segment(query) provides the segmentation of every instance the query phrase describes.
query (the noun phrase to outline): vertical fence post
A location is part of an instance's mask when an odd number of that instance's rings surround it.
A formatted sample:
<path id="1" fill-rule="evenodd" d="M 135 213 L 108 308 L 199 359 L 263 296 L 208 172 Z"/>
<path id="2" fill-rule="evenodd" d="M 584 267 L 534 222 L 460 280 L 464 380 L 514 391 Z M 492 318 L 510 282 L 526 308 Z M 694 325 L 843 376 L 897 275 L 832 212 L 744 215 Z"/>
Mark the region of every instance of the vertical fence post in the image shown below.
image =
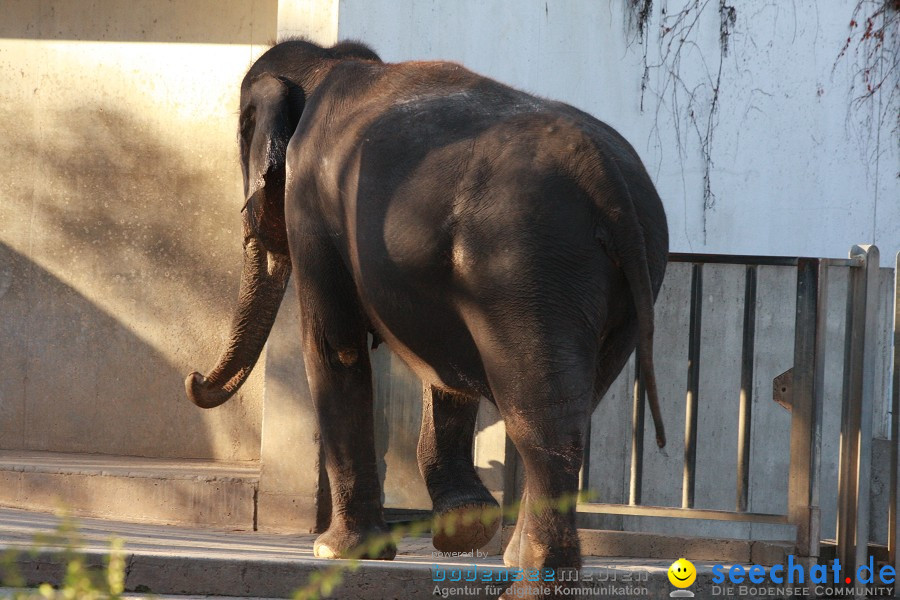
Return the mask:
<path id="1" fill-rule="evenodd" d="M 849 279 L 846 329 L 840 456 L 837 537 L 837 553 L 845 572 L 851 572 L 866 561 L 868 553 L 870 473 L 871 469 L 872 417 L 874 386 L 875 333 L 877 316 L 879 252 L 874 245 L 853 246 L 849 256 L 854 262 Z"/>
<path id="2" fill-rule="evenodd" d="M 745 272 L 745 292 L 743 321 L 741 383 L 739 410 L 737 475 L 736 509 L 739 512 L 747 512 L 749 502 L 750 451 L 753 395 L 752 396 L 755 346 L 755 310 L 757 291 L 757 269 L 755 265 L 747 265 Z"/>
<path id="3" fill-rule="evenodd" d="M 826 287 L 828 260 L 800 258 L 797 268 L 797 286 L 790 449 L 791 453 L 788 498 L 788 518 L 797 528 L 797 550 L 799 557 L 818 557 L 820 539 L 818 493 L 819 454 L 821 442 L 822 385 L 824 377 Z"/>
<path id="4" fill-rule="evenodd" d="M 585 435 L 583 452 L 582 453 L 583 458 L 581 468 L 579 472 L 579 491 L 582 492 L 590 493 L 590 486 L 591 446 L 592 424 L 591 419 L 592 415 L 589 415 Z"/>
<path id="5" fill-rule="evenodd" d="M 632 424 L 631 441 L 631 463 L 629 475 L 629 505 L 639 505 L 642 501 L 642 490 L 645 416 L 645 404 L 644 400 L 645 392 L 640 370 L 640 361 L 635 357 L 635 366 L 633 388 Z"/>
<path id="6" fill-rule="evenodd" d="M 900 399 L 900 252 L 898 252 L 895 263 L 894 280 L 894 301 L 892 391 L 891 428 L 891 492 L 890 496 L 888 542 L 889 548 L 890 562 L 894 567 L 896 572 L 900 572 L 900 557 L 898 551 L 898 541 L 900 541 L 900 528 L 898 528 L 898 513 L 900 500 L 898 490 L 900 483 L 900 455 Z"/>
<path id="7" fill-rule="evenodd" d="M 694 502 L 696 467 L 696 456 L 700 360 L 702 321 L 702 306 L 703 296 L 702 285 L 703 263 L 694 263 L 692 270 L 691 301 L 690 319 L 688 375 L 686 398 L 685 429 L 685 440 L 683 473 L 682 508 L 693 508 Z"/>

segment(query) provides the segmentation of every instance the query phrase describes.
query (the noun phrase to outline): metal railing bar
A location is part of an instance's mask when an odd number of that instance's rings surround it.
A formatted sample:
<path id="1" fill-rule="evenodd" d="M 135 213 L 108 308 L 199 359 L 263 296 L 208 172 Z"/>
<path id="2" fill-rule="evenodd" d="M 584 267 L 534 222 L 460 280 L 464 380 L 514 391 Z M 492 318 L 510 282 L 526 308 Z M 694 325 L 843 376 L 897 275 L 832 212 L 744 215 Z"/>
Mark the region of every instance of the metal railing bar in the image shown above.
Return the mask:
<path id="1" fill-rule="evenodd" d="M 606 514 L 632 516 L 682 518 L 738 522 L 750 522 L 772 524 L 789 524 L 788 516 L 784 515 L 716 510 L 710 509 L 688 509 L 672 507 L 646 506 L 648 505 L 633 506 L 618 504 L 592 503 L 579 503 L 576 508 L 579 513 Z"/>
<path id="2" fill-rule="evenodd" d="M 873 436 L 873 409 L 875 402 L 875 370 L 878 323 L 879 292 L 880 288 L 880 253 L 876 245 L 859 246 L 859 256 L 865 280 L 865 317 L 862 325 L 864 342 L 862 368 L 862 383 L 861 387 L 859 444 L 858 455 L 861 459 L 859 463 L 857 490 L 859 497 L 857 504 L 856 547 L 856 567 L 865 564 L 868 554 L 868 545 L 870 530 L 870 497 Z"/>
<path id="3" fill-rule="evenodd" d="M 797 266 L 800 260 L 817 260 L 826 261 L 829 266 L 859 266 L 858 260 L 851 258 L 844 259 L 840 258 L 789 257 L 776 256 L 699 254 L 673 252 L 668 255 L 668 261 L 675 263 L 752 265 L 761 266 Z"/>
<path id="4" fill-rule="evenodd" d="M 822 398 L 823 392 L 828 262 L 823 259 L 804 259 L 798 265 L 796 281 L 796 308 L 793 365 L 793 386 L 791 407 L 790 457 L 788 499 L 788 516 L 797 529 L 797 551 L 799 556 L 814 557 L 819 556 L 820 529 L 820 511 L 818 505 L 818 471 L 820 459 Z"/>
<path id="5" fill-rule="evenodd" d="M 644 399 L 645 391 L 640 371 L 639 360 L 634 360 L 635 367 L 633 389 L 632 431 L 631 436 L 631 456 L 629 490 L 629 505 L 641 505 L 644 447 L 645 407 Z"/>
<path id="6" fill-rule="evenodd" d="M 854 425 L 849 422 L 853 417 L 850 400 L 854 365 L 859 346 L 854 339 L 854 331 L 859 328 L 853 326 L 859 319 L 854 319 L 855 300 L 861 274 L 856 270 L 851 270 L 848 279 L 843 360 L 842 406 L 838 490 L 837 524 L 836 529 L 837 555 L 843 562 L 849 551 L 847 545 L 855 542 L 855 535 L 851 515 L 855 513 L 854 491 L 853 487 L 857 467 L 854 453 L 855 443 L 849 438 L 853 429 L 858 430 L 858 424 Z"/>
<path id="7" fill-rule="evenodd" d="M 690 322 L 688 349 L 688 372 L 686 398 L 685 429 L 685 439 L 683 470 L 682 508 L 692 508 L 694 504 L 696 466 L 697 416 L 699 384 L 703 295 L 702 286 L 702 264 L 694 264 L 692 268 Z"/>
<path id="8" fill-rule="evenodd" d="M 820 540 L 820 504 L 819 485 L 821 469 L 822 428 L 824 409 L 825 387 L 825 366 L 828 317 L 827 313 L 829 272 L 830 260 L 819 259 L 817 263 L 817 294 L 814 351 L 814 366 L 815 384 L 813 388 L 811 424 L 809 439 L 811 457 L 810 472 L 808 480 L 808 489 L 809 505 L 816 514 L 810 516 L 815 522 L 812 532 L 816 546 Z"/>
<path id="9" fill-rule="evenodd" d="M 741 386 L 739 404 L 737 479 L 736 504 L 737 511 L 744 512 L 748 511 L 750 480 L 752 403 L 753 399 L 753 374 L 755 347 L 755 330 L 756 318 L 755 311 L 757 291 L 757 266 L 747 265 L 745 275 L 745 289 L 742 346 Z"/>

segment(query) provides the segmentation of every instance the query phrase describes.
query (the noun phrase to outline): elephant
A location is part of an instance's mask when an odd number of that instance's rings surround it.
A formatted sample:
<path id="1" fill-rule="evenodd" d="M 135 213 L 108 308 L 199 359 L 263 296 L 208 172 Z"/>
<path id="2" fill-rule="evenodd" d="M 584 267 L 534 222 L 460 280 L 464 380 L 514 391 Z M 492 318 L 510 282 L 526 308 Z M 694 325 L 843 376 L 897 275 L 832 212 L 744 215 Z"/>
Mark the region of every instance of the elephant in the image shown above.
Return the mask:
<path id="1" fill-rule="evenodd" d="M 581 561 L 574 508 L 548 501 L 575 495 L 590 415 L 636 348 L 660 447 L 665 443 L 653 365 L 654 305 L 668 261 L 668 228 L 662 203 L 635 149 L 610 126 L 567 104 L 533 96 L 448 62 L 385 63 L 367 45 L 346 40 L 328 48 L 300 38 L 275 43 L 252 64 L 240 87 L 239 146 L 245 198 L 243 209 L 243 266 L 238 303 L 225 350 L 208 376 L 192 372 L 184 382 L 189 399 L 202 408 L 217 407 L 233 395 L 252 370 L 267 339 L 289 280 L 293 280 L 300 307 L 299 335 L 330 482 L 332 509 L 330 524 L 313 544 L 316 557 L 351 557 L 370 536 L 387 533 L 375 457 L 370 344 L 386 343 L 422 380 L 427 390 L 417 460 L 437 515 L 483 514 L 485 519 L 436 533 L 433 543 L 440 551 L 479 548 L 490 540 L 498 528 L 497 503 L 478 478 L 471 455 L 476 413 L 482 398 L 496 405 L 525 468 L 523 502 L 503 560 L 510 565 L 539 568 L 579 567 Z M 393 559 L 397 549 L 389 544 L 367 558 Z"/>

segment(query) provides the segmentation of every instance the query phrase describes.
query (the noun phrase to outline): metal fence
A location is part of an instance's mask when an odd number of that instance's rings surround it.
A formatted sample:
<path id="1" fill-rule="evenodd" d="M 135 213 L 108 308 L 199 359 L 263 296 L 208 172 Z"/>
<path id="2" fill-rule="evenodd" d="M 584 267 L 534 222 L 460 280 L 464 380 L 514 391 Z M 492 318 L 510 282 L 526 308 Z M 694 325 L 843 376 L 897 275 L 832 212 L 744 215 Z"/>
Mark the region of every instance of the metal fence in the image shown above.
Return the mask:
<path id="1" fill-rule="evenodd" d="M 874 341 L 876 325 L 879 254 L 875 246 L 853 246 L 848 259 L 684 254 L 670 254 L 670 261 L 692 264 L 688 353 L 684 360 L 687 375 L 681 506 L 653 506 L 642 504 L 644 448 L 644 388 L 637 368 L 633 388 L 629 495 L 627 504 L 580 502 L 576 510 L 585 513 L 791 525 L 797 534 L 793 540 L 796 555 L 813 560 L 820 555 L 819 479 L 822 426 L 828 267 L 846 267 L 849 271 L 843 363 L 843 383 L 836 553 L 847 569 L 865 563 L 868 554 L 869 488 L 872 449 L 872 418 L 874 387 Z M 703 282 L 704 265 L 743 265 L 745 269 L 743 325 L 739 406 L 734 510 L 714 510 L 694 508 L 696 462 Z M 784 514 L 750 512 L 748 497 L 751 466 L 750 435 L 752 421 L 757 279 L 757 269 L 762 266 L 782 266 L 796 268 L 796 305 L 792 368 L 774 380 L 776 398 L 791 411 L 790 452 L 787 510 Z M 892 564 L 897 564 L 898 508 L 898 419 L 892 419 L 892 486 L 889 553 Z M 504 497 L 508 505 L 516 501 L 521 484 L 521 469 L 514 449 L 508 443 Z M 898 394 L 897 320 L 900 316 L 895 314 L 893 384 L 893 414 L 900 413 Z M 589 489 L 590 434 L 589 430 L 581 480 L 582 490 Z M 895 313 L 899 311 L 900 298 L 895 298 Z"/>

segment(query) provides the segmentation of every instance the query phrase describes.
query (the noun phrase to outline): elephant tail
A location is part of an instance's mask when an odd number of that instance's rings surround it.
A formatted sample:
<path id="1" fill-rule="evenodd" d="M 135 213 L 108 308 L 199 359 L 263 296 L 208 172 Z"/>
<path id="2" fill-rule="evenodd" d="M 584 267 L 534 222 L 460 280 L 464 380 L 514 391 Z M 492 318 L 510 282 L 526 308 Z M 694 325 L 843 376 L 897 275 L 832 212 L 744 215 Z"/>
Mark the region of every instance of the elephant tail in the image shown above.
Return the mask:
<path id="1" fill-rule="evenodd" d="M 654 317 L 654 304 L 655 296 L 651 280 L 644 231 L 627 184 L 614 158 L 605 158 L 602 152 L 598 152 L 605 176 L 594 187 L 595 191 L 594 199 L 601 213 L 601 218 L 595 229 L 595 235 L 613 260 L 623 271 L 634 299 L 638 330 L 637 357 L 646 390 L 648 402 L 655 428 L 657 445 L 662 449 L 666 443 L 665 429 L 661 415 L 653 359 Z"/>
<path id="2" fill-rule="evenodd" d="M 623 269 L 630 286 L 635 303 L 638 327 L 637 357 L 647 393 L 648 402 L 656 432 L 656 439 L 658 447 L 663 448 L 666 444 L 665 430 L 661 415 L 653 359 L 654 317 L 654 300 L 645 250 L 639 260 L 624 259 Z M 640 227 L 638 223 L 638 232 Z"/>

